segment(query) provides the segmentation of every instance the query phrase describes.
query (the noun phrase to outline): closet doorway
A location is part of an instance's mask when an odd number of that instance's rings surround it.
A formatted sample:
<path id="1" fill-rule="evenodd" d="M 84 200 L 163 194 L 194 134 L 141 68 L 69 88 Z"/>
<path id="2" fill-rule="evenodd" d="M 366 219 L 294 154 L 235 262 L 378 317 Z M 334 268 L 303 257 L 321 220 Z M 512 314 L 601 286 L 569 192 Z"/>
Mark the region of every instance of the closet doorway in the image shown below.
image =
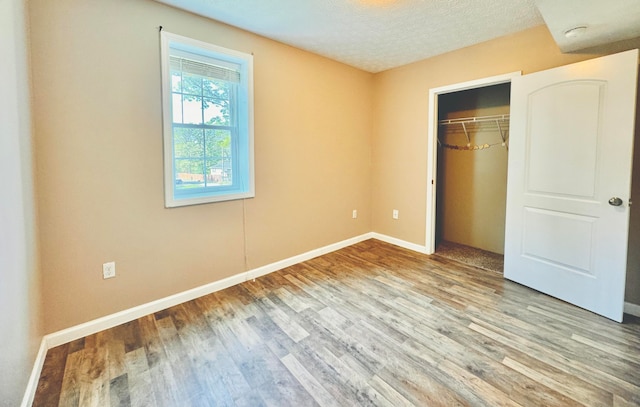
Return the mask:
<path id="1" fill-rule="evenodd" d="M 520 73 L 515 73 L 431 90 L 430 119 L 432 126 L 430 135 L 431 149 L 429 168 L 431 172 L 431 187 L 427 199 L 431 204 L 427 214 L 427 252 L 437 254 L 492 271 L 502 272 L 504 249 L 510 98 L 510 79 Z"/>

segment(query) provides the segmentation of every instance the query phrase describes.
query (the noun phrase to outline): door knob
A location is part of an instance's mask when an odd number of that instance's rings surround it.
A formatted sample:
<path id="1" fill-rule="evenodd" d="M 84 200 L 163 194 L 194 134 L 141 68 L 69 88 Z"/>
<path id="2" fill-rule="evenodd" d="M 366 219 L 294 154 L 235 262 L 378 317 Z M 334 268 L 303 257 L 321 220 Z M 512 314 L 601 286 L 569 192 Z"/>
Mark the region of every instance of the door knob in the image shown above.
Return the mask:
<path id="1" fill-rule="evenodd" d="M 609 199 L 608 203 L 613 206 L 621 206 L 623 203 L 622 199 L 621 199 L 617 197 L 611 197 L 613 198 Z"/>

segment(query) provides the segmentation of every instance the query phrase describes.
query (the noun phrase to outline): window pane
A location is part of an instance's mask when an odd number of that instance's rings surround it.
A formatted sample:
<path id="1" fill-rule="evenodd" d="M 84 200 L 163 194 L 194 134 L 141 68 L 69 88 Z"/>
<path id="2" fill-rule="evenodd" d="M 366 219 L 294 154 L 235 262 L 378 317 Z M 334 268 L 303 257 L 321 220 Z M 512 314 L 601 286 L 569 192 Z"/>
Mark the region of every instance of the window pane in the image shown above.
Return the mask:
<path id="1" fill-rule="evenodd" d="M 198 97 L 183 95 L 183 104 L 184 124 L 203 124 L 202 97 Z"/>
<path id="2" fill-rule="evenodd" d="M 183 72 L 183 77 L 182 81 L 183 93 L 186 94 L 196 96 L 202 96 L 202 77 L 189 74 Z"/>
<path id="3" fill-rule="evenodd" d="M 177 92 L 181 92 L 182 90 L 181 82 L 182 82 L 181 72 L 177 71 L 172 71 L 171 73 L 172 91 Z"/>
<path id="4" fill-rule="evenodd" d="M 227 186 L 232 184 L 230 175 L 231 169 L 228 167 L 223 166 L 212 161 L 207 160 L 207 166 L 208 170 L 207 177 L 207 186 Z"/>
<path id="5" fill-rule="evenodd" d="M 174 127 L 174 154 L 177 158 L 198 157 L 203 157 L 204 153 L 203 145 L 204 141 L 203 136 L 203 132 L 201 129 L 193 128 L 188 128 Z"/>
<path id="6" fill-rule="evenodd" d="M 196 188 L 200 188 L 204 186 L 203 165 L 203 160 L 175 159 L 176 173 L 175 186 L 176 192 Z"/>
<path id="7" fill-rule="evenodd" d="M 203 86 L 203 95 L 220 99 L 228 99 L 229 85 L 227 82 L 222 81 L 208 78 L 204 78 L 202 86 Z"/>
<path id="8" fill-rule="evenodd" d="M 232 166 L 231 145 L 231 132 L 228 130 L 207 130 L 205 133 L 205 140 L 207 164 L 208 173 L 212 175 L 212 182 L 216 185 L 231 185 L 233 182 L 231 170 Z"/>
<path id="9" fill-rule="evenodd" d="M 227 126 L 230 125 L 229 114 L 229 106 L 228 101 L 208 98 L 203 98 L 204 114 L 204 123 L 211 125 L 223 125 Z"/>
<path id="10" fill-rule="evenodd" d="M 174 127 L 173 136 L 174 141 L 175 173 L 176 189 L 184 189 L 203 186 L 204 180 L 204 144 L 203 131 L 199 129 L 185 128 Z"/>
<path id="11" fill-rule="evenodd" d="M 173 93 L 172 96 L 172 104 L 171 109 L 174 123 L 183 123 L 182 116 L 182 96 L 179 94 Z"/>
<path id="12" fill-rule="evenodd" d="M 215 129 L 217 130 L 206 130 L 205 135 L 205 145 L 207 158 L 216 159 L 220 160 L 224 157 L 229 157 L 231 153 L 231 132 L 228 130 Z"/>

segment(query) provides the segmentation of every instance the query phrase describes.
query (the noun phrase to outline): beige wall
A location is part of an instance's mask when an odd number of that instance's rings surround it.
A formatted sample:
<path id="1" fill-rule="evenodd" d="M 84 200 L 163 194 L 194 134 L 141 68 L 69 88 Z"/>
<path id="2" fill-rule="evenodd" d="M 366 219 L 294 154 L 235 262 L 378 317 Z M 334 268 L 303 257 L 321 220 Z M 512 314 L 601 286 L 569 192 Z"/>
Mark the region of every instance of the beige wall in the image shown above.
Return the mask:
<path id="1" fill-rule="evenodd" d="M 38 268 L 37 239 L 36 235 L 32 164 L 31 131 L 29 100 L 27 31 L 23 0 L 0 1 L 0 53 L 2 60 L 0 64 L 0 151 L 1 196 L 0 201 L 0 406 L 18 406 L 23 396 L 42 336 L 40 312 L 40 276 Z"/>
<path id="2" fill-rule="evenodd" d="M 371 148 L 373 75 L 149 0 L 31 0 L 30 5 L 31 21 L 37 170 L 46 331 L 51 332 L 173 294 L 370 231 L 370 154 Z M 170 209 L 163 208 L 162 140 L 158 25 L 168 31 L 254 54 L 255 106 L 256 197 L 252 199 Z M 116 261 L 117 278 L 108 280 L 101 279 L 102 262 Z M 357 220 L 350 219 L 353 208 L 360 212 Z"/>
<path id="3" fill-rule="evenodd" d="M 591 54 L 561 54 L 545 26 L 541 26 L 470 47 L 377 74 L 374 81 L 374 115 L 372 154 L 372 199 L 373 231 L 420 245 L 425 245 L 427 166 L 428 98 L 429 89 L 521 70 L 525 74 L 592 58 L 605 53 Z M 640 264 L 629 266 L 626 300 L 640 303 Z M 622 48 L 640 47 L 640 39 L 618 44 Z M 637 250 L 640 240 L 634 238 L 633 233 L 629 251 Z M 392 209 L 400 210 L 400 219 L 392 220 Z"/>
<path id="4" fill-rule="evenodd" d="M 442 147 L 438 149 L 437 239 L 459 243 L 497 253 L 504 253 L 505 218 L 506 212 L 507 161 L 508 150 L 500 145 L 502 141 L 500 130 L 494 122 L 487 122 L 480 125 L 469 124 L 466 129 L 472 145 L 491 145 L 489 149 L 475 150 L 457 150 Z M 440 95 L 438 102 L 439 119 L 450 119 L 509 114 L 510 84 L 498 85 Z M 445 144 L 464 147 L 468 142 L 461 125 L 457 125 L 440 126 L 438 130 L 438 139 Z M 504 131 L 508 130 L 508 121 L 501 126 Z"/>

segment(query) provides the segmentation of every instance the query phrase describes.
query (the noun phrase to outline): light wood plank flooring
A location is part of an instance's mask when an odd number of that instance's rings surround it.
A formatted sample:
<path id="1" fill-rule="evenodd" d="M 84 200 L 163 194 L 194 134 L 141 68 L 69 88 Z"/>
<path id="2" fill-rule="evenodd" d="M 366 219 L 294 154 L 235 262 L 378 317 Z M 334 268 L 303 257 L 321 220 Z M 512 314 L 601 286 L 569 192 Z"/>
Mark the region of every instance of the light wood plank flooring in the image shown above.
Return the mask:
<path id="1" fill-rule="evenodd" d="M 502 279 L 501 275 L 435 256 L 424 256 L 374 240 L 370 240 L 271 274 L 49 350 L 37 390 L 34 406 L 497 406 L 640 406 L 640 320 L 631 316 L 621 325 Z"/>

